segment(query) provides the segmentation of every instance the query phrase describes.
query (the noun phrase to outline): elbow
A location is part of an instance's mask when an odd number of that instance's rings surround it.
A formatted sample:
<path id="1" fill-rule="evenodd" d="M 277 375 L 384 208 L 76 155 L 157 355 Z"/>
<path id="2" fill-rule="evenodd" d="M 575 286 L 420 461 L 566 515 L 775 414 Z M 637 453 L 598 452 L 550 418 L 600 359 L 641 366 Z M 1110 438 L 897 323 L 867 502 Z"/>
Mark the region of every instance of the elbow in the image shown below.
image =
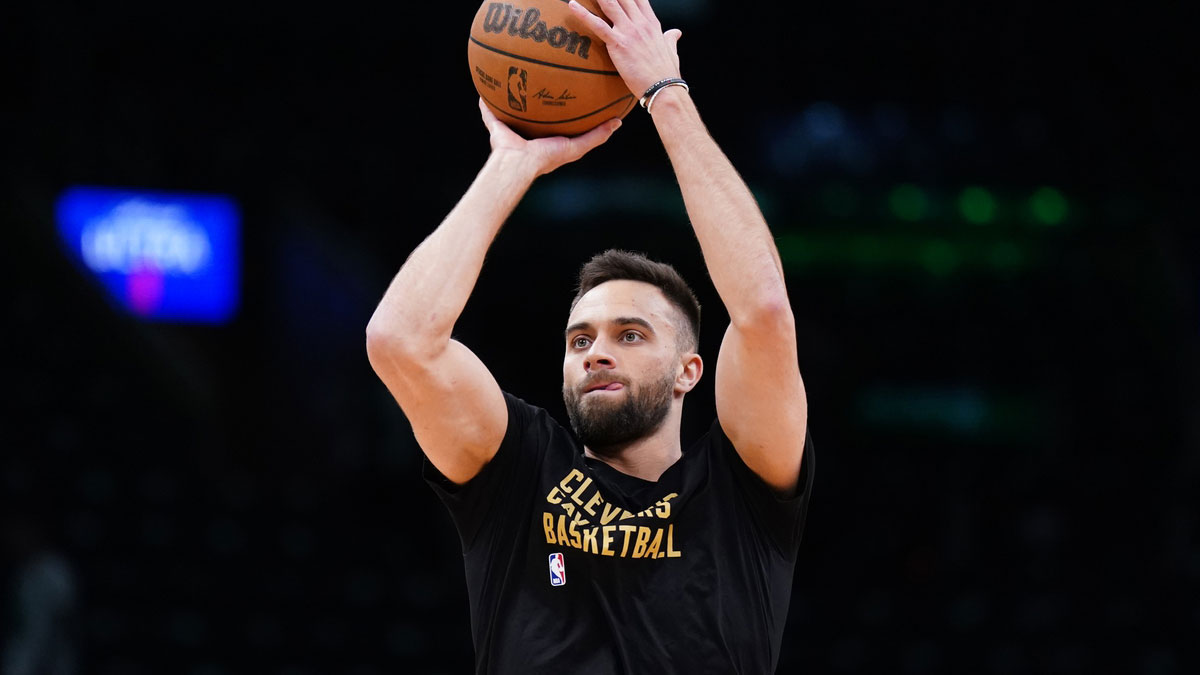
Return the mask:
<path id="1" fill-rule="evenodd" d="M 366 344 L 368 353 L 385 349 L 392 340 L 394 332 L 390 330 L 386 322 L 381 316 L 380 310 L 377 308 L 369 320 L 365 330 Z"/>
<path id="2" fill-rule="evenodd" d="M 366 349 L 368 361 L 375 373 L 387 381 L 387 377 L 392 373 L 405 371 L 421 361 L 418 350 L 411 342 L 398 339 L 392 333 L 369 326 L 366 335 Z"/>
<path id="3" fill-rule="evenodd" d="M 373 319 L 368 324 L 366 331 L 365 343 L 368 360 L 377 371 L 380 364 L 392 359 L 400 352 L 398 343 L 389 332 L 377 325 Z"/>
<path id="4" fill-rule="evenodd" d="M 440 340 L 429 334 L 398 331 L 394 323 L 381 321 L 377 316 L 373 316 L 366 329 L 365 340 L 368 359 L 377 371 L 382 364 L 399 364 L 426 361 L 435 357 L 440 350 L 444 348 L 448 340 L 444 338 Z"/>
<path id="5" fill-rule="evenodd" d="M 377 325 L 374 316 L 367 326 L 365 337 L 366 351 L 371 361 L 374 362 L 376 358 L 393 349 L 394 341 L 388 331 Z"/>
<path id="6" fill-rule="evenodd" d="M 383 321 L 376 314 L 369 322 L 366 329 L 366 350 L 369 361 L 375 366 L 382 363 L 399 361 L 414 358 L 418 348 L 411 339 L 404 339 L 394 327 Z"/>
<path id="7" fill-rule="evenodd" d="M 744 332 L 795 333 L 795 321 L 791 306 L 785 290 L 767 294 L 745 307 L 735 316 L 731 316 L 732 323 Z"/>

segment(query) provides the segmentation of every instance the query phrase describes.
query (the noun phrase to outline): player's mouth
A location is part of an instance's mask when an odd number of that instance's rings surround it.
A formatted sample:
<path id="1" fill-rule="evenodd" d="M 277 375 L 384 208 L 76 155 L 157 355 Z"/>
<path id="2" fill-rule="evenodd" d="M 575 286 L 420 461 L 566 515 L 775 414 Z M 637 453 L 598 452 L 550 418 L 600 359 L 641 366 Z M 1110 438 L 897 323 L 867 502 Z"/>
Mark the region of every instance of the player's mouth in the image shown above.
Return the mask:
<path id="1" fill-rule="evenodd" d="M 585 394 L 602 391 L 617 391 L 624 388 L 624 384 L 615 381 L 613 382 L 604 382 L 594 383 L 586 387 L 584 391 Z"/>

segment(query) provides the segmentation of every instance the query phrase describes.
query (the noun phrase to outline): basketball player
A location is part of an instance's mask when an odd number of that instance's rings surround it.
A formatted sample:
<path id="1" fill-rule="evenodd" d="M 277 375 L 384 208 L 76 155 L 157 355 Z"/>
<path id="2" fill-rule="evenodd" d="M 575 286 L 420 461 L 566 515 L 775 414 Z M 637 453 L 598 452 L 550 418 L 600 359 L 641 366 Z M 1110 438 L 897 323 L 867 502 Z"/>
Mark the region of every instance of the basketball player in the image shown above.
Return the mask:
<path id="1" fill-rule="evenodd" d="M 707 132 L 685 86 L 660 87 L 649 111 L 677 176 L 710 276 L 731 318 L 715 366 L 716 421 L 686 452 L 680 442 L 681 405 L 706 370 L 698 349 L 700 308 L 688 286 L 671 267 L 622 250 L 603 252 L 584 265 L 566 324 L 563 346 L 563 393 L 574 437 L 546 412 L 504 392 L 479 358 L 450 335 L 477 279 L 491 241 L 535 178 L 579 158 L 605 141 L 621 123 L 614 119 L 580 137 L 523 140 L 480 105 L 493 150 L 473 184 L 443 222 L 409 257 L 384 295 L 366 331 L 369 360 L 407 416 L 426 458 L 424 476 L 450 511 L 462 542 L 478 673 L 770 673 L 776 667 L 813 474 L 813 449 L 807 435 L 806 397 L 798 368 L 794 323 L 773 238 L 750 192 Z M 642 92 L 679 75 L 678 30 L 663 32 L 646 0 L 600 0 L 610 24 L 571 2 L 571 9 L 601 37 L 631 92 Z"/>

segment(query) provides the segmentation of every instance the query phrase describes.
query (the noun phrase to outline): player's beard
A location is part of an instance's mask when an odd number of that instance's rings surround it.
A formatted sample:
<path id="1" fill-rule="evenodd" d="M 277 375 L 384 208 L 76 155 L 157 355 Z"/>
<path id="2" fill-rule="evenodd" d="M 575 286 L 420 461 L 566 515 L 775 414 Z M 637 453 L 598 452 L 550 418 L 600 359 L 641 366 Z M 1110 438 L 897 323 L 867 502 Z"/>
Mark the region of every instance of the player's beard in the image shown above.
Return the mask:
<path id="1" fill-rule="evenodd" d="M 670 412 L 674 389 L 674 378 L 670 372 L 662 376 L 635 387 L 629 381 L 619 380 L 625 386 L 625 392 L 618 401 L 605 400 L 608 396 L 601 394 L 587 398 L 582 392 L 590 383 L 586 381 L 577 389 L 563 388 L 564 401 L 572 428 L 579 439 L 589 449 L 600 454 L 651 434 L 659 428 Z"/>

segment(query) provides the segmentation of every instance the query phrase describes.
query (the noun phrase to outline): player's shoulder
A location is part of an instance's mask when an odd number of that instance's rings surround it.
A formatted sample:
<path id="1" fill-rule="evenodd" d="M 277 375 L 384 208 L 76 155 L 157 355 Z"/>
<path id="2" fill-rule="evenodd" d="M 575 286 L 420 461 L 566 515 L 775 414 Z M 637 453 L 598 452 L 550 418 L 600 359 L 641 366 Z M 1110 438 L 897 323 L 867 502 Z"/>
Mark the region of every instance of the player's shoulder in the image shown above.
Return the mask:
<path id="1" fill-rule="evenodd" d="M 552 418 L 544 407 L 529 402 L 520 396 L 502 388 L 502 393 L 510 416 L 523 421 L 547 417 Z"/>
<path id="2" fill-rule="evenodd" d="M 529 436 L 556 443 L 571 443 L 573 438 L 563 425 L 544 407 L 527 401 L 523 398 L 507 390 L 502 390 L 508 411 L 509 425 L 507 436 L 511 440 L 518 440 L 512 436 Z"/>
<path id="3" fill-rule="evenodd" d="M 762 478 L 748 466 L 732 440 L 726 434 L 719 419 L 715 418 L 707 431 L 693 444 L 692 448 L 702 447 L 712 462 L 722 462 L 733 467 L 738 473 L 755 478 L 754 483 L 763 483 Z M 806 484 L 810 480 L 815 460 L 815 453 L 810 424 L 806 425 L 799 479 L 799 492 L 804 492 Z"/>

